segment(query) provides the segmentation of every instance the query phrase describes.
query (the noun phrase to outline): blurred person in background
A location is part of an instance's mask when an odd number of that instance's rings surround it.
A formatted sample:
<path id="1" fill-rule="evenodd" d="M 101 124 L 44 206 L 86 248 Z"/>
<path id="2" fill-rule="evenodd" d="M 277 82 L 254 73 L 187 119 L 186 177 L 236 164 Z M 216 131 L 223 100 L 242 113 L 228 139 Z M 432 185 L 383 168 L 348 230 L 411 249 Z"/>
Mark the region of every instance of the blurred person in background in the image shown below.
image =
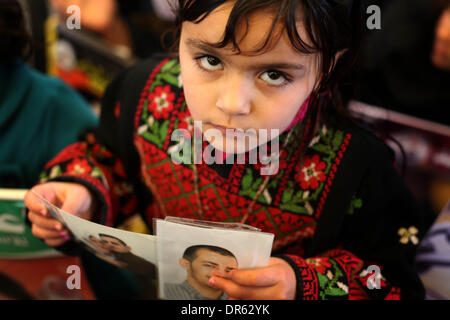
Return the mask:
<path id="1" fill-rule="evenodd" d="M 442 115 L 450 104 L 450 6 L 448 0 L 397 0 L 393 1 L 377 0 L 368 2 L 367 5 L 377 4 L 381 10 L 381 29 L 367 30 L 361 53 L 359 88 L 356 99 L 377 106 L 448 125 L 450 124 L 450 118 Z"/>
<path id="2" fill-rule="evenodd" d="M 432 53 L 432 61 L 435 66 L 440 69 L 450 72 L 450 3 L 441 15 L 438 22 L 436 29 L 435 41 Z"/>
<path id="3" fill-rule="evenodd" d="M 31 41 L 25 26 L 24 14 L 20 5 L 16 0 L 1 0 L 0 5 L 0 143 L 0 188 L 29 188 L 39 180 L 39 174 L 47 161 L 53 157 L 66 146 L 76 141 L 81 132 L 97 125 L 98 120 L 86 102 L 74 91 L 57 79 L 43 74 L 31 68 L 25 63 L 32 49 Z"/>
<path id="4" fill-rule="evenodd" d="M 161 41 L 161 37 L 168 29 L 172 27 L 174 18 L 169 5 L 170 0 L 136 0 L 132 1 L 120 0 L 50 0 L 52 6 L 59 14 L 64 19 L 72 14 L 68 7 L 74 5 L 80 7 L 81 19 L 81 30 L 90 32 L 102 38 L 109 45 L 116 49 L 117 53 L 124 57 L 128 57 L 132 55 L 138 58 L 143 58 L 147 57 L 153 53 L 164 51 Z"/>

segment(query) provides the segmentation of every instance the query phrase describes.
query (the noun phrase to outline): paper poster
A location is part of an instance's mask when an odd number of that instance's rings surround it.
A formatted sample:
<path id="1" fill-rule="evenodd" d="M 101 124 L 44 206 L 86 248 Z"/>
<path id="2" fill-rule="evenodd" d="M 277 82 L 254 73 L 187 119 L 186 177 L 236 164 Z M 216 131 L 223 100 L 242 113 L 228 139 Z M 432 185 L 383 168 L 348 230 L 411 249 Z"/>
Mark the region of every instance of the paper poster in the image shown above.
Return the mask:
<path id="1" fill-rule="evenodd" d="M 225 276 L 226 273 L 234 269 L 242 269 L 266 266 L 270 258 L 274 234 L 265 233 L 248 230 L 232 230 L 215 226 L 202 226 L 172 222 L 158 219 L 156 223 L 156 231 L 158 239 L 158 252 L 160 296 L 165 299 L 174 299 L 178 300 L 191 299 L 197 300 L 208 299 L 228 299 L 225 293 L 209 285 L 209 279 L 211 275 Z"/>

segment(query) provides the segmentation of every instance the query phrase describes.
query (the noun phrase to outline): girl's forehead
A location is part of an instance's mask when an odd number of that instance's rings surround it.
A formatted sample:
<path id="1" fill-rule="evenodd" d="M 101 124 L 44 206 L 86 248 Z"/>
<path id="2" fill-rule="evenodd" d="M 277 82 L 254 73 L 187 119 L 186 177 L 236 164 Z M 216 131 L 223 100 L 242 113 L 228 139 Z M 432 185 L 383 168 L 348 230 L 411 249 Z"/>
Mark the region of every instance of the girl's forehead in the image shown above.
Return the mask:
<path id="1" fill-rule="evenodd" d="M 267 52 L 274 54 L 279 54 L 296 56 L 303 55 L 298 51 L 294 49 L 285 30 L 284 25 L 280 22 L 272 29 L 274 18 L 274 9 L 268 8 L 264 8 L 255 11 L 248 15 L 248 19 L 242 18 L 237 25 L 233 27 L 236 40 L 242 53 L 250 53 L 263 54 Z M 187 22 L 183 22 L 182 29 L 182 39 L 189 38 L 199 40 L 205 43 L 216 44 L 222 41 L 224 36 L 229 17 L 235 3 L 231 1 L 225 3 L 214 10 L 204 19 L 200 23 Z M 309 44 L 309 40 L 300 17 L 297 22 L 297 30 L 302 39 Z M 230 43 L 223 49 L 231 51 L 235 51 L 234 44 Z M 264 46 L 268 38 L 268 44 Z"/>

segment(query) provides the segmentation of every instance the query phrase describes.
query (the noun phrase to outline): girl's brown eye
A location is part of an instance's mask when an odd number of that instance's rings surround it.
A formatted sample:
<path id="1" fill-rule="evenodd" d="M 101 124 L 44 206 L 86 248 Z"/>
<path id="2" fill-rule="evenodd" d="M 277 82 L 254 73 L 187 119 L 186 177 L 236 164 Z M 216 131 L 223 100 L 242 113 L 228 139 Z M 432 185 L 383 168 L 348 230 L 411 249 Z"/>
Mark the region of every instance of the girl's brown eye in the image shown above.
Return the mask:
<path id="1" fill-rule="evenodd" d="M 204 56 L 197 59 L 198 62 L 197 62 L 200 66 L 202 68 L 209 71 L 213 71 L 222 69 L 222 65 L 221 60 L 213 56 L 207 55 Z"/>
<path id="2" fill-rule="evenodd" d="M 219 64 L 220 62 L 217 58 L 210 56 L 208 56 L 207 59 L 208 63 L 213 66 L 215 66 Z"/>
<path id="3" fill-rule="evenodd" d="M 273 80 L 277 80 L 281 75 L 281 74 L 275 71 L 269 71 L 268 74 L 269 78 Z"/>
<path id="4" fill-rule="evenodd" d="M 284 75 L 284 74 L 278 71 L 274 70 L 268 70 L 270 71 L 265 71 L 260 77 L 262 80 L 273 86 L 281 86 L 287 83 L 288 81 Z"/>

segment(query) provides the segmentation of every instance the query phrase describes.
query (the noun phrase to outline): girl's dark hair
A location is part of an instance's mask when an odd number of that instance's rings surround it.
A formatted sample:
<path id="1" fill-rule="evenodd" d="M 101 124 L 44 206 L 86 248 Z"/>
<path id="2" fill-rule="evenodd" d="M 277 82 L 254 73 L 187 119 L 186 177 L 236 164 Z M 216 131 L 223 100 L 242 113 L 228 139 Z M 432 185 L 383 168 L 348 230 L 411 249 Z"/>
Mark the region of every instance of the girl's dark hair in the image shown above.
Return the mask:
<path id="1" fill-rule="evenodd" d="M 0 7 L 0 64 L 6 64 L 11 62 L 17 58 L 20 58 L 27 61 L 31 54 L 31 39 L 26 29 L 25 20 L 22 8 L 21 7 L 17 0 L 0 0 Z"/>
<path id="2" fill-rule="evenodd" d="M 361 36 L 362 14 L 357 0 L 236 0 L 229 17 L 222 40 L 216 44 L 216 48 L 223 48 L 231 43 L 239 54 L 240 50 L 239 45 L 236 39 L 236 30 L 240 23 L 248 24 L 249 15 L 258 10 L 270 7 L 274 9 L 274 17 L 270 32 L 260 48 L 252 53 L 256 54 L 268 49 L 277 26 L 281 23 L 288 36 L 293 47 L 300 52 L 305 54 L 320 53 L 321 58 L 319 68 L 321 80 L 313 90 L 306 116 L 307 122 L 302 127 L 298 141 L 302 141 L 301 149 L 305 150 L 304 146 L 312 139 L 324 115 L 331 114 L 336 112 L 348 117 L 348 112 L 344 109 L 351 95 L 350 77 L 355 63 Z M 178 6 L 175 10 L 177 22 L 172 36 L 175 40 L 172 51 L 178 47 L 181 30 L 181 26 L 184 21 L 199 23 L 218 7 L 228 0 L 178 0 Z M 302 39 L 297 30 L 299 14 L 301 12 L 308 40 Z M 343 53 L 339 60 L 335 59 L 339 52 Z"/>

